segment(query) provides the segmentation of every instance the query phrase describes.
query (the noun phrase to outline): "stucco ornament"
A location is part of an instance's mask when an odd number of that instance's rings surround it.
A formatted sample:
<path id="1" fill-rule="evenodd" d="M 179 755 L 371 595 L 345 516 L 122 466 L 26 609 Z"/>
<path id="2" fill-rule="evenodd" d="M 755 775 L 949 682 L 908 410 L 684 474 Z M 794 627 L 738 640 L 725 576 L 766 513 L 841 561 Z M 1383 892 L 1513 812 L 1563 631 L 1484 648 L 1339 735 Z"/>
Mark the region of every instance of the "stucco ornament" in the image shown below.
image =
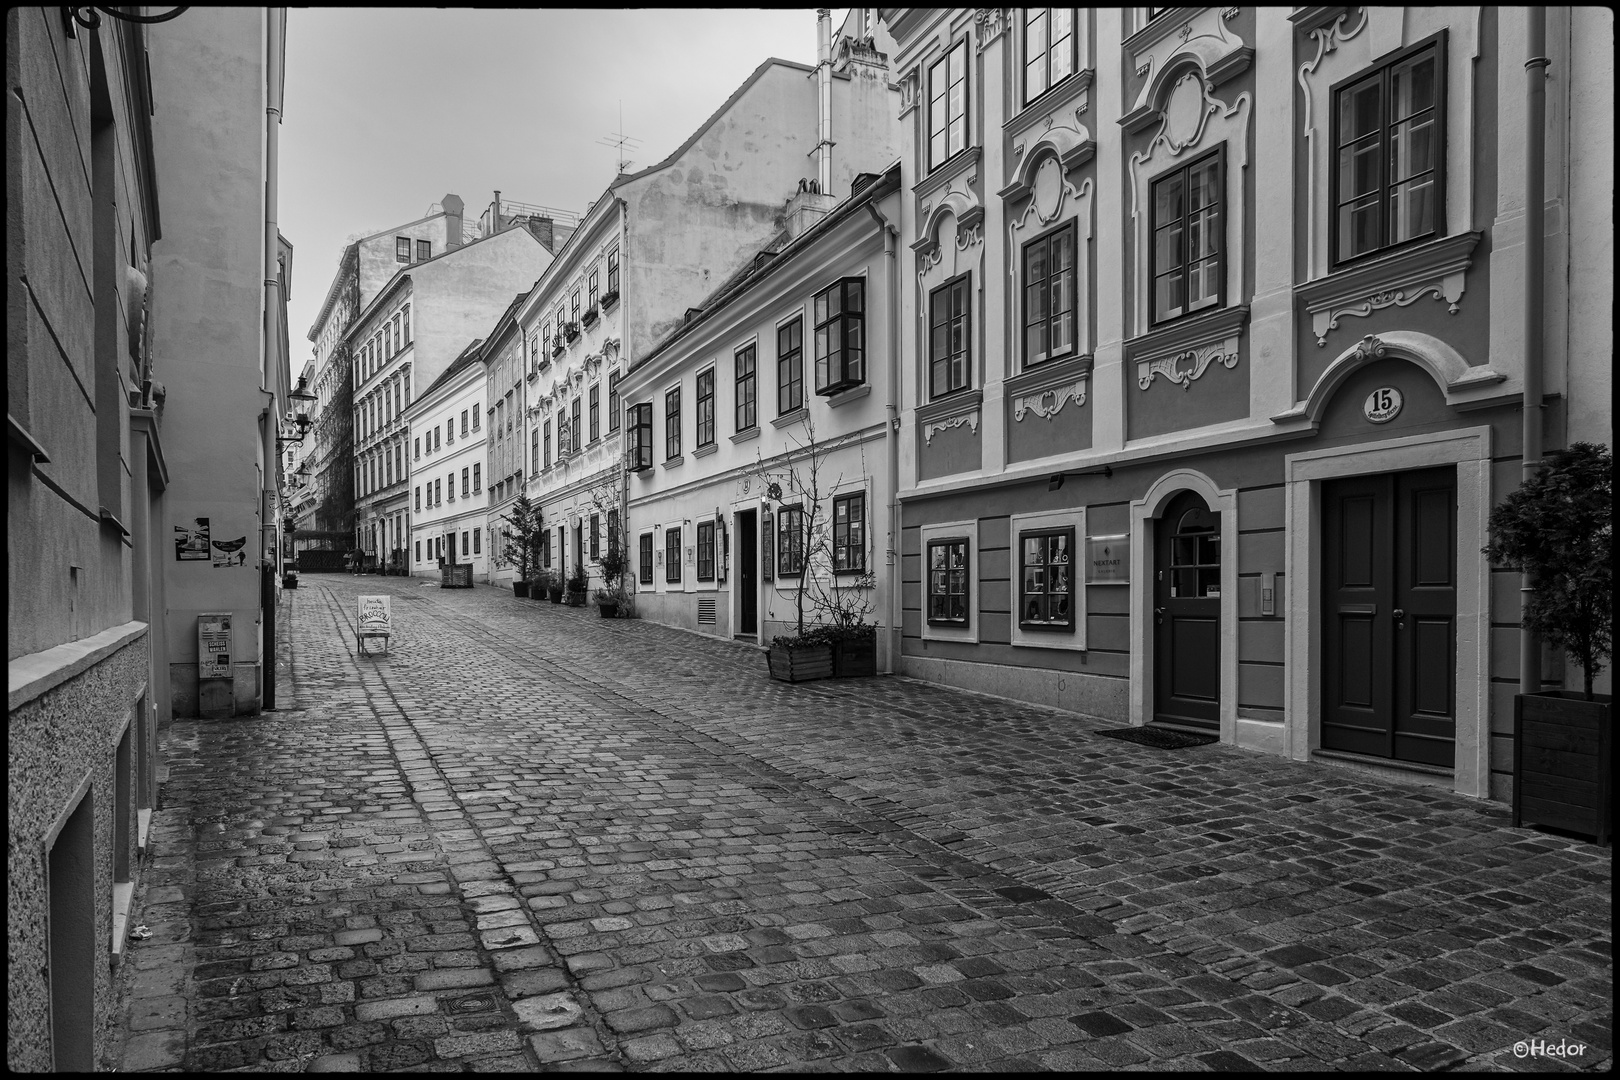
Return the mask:
<path id="1" fill-rule="evenodd" d="M 1195 71 L 1190 70 L 1181 76 L 1173 86 L 1164 110 L 1165 121 L 1163 130 L 1173 153 L 1198 141 L 1207 120 L 1217 107 L 1213 102 L 1206 102 L 1202 77 Z"/>
<path id="2" fill-rule="evenodd" d="M 976 10 L 975 19 L 977 27 L 977 51 L 981 52 L 992 42 L 1005 32 L 1009 24 L 1009 9 L 999 8 L 981 8 Z"/>
<path id="3" fill-rule="evenodd" d="M 1229 348 L 1229 342 L 1223 341 L 1199 348 L 1184 351 L 1171 356 L 1138 362 L 1138 385 L 1143 390 L 1147 390 L 1157 376 L 1162 376 L 1171 382 L 1180 384 L 1185 392 L 1215 362 L 1228 369 L 1235 368 L 1238 362 L 1238 354 L 1235 348 Z"/>
<path id="4" fill-rule="evenodd" d="M 1194 62 L 1211 89 L 1247 68 L 1252 60 L 1254 49 L 1243 42 L 1223 21 L 1217 8 L 1205 8 L 1197 11 L 1180 26 L 1169 20 L 1150 22 L 1133 40 L 1132 54 L 1136 71 L 1147 76 L 1131 109 L 1118 122 L 1129 131 L 1137 132 L 1151 125 L 1157 110 L 1154 103 L 1164 101 L 1164 83 L 1173 72 L 1188 60 Z"/>
<path id="5" fill-rule="evenodd" d="M 961 427 L 965 424 L 970 427 L 970 432 L 976 435 L 980 417 L 979 410 L 976 408 L 968 412 L 927 423 L 924 428 L 925 444 L 931 445 L 932 439 L 936 433 Z"/>
<path id="6" fill-rule="evenodd" d="M 1358 342 L 1353 351 L 1360 362 L 1364 363 L 1376 359 L 1382 358 L 1388 355 L 1388 348 L 1384 341 L 1376 335 L 1366 335 Z"/>
<path id="7" fill-rule="evenodd" d="M 1367 317 L 1374 311 L 1394 306 L 1406 307 L 1426 297 L 1447 303 L 1449 313 L 1455 315 L 1460 311 L 1459 303 L 1462 293 L 1462 274 L 1457 273 L 1455 282 L 1429 282 L 1413 288 L 1392 289 L 1375 292 L 1356 303 L 1332 308 L 1325 312 L 1314 313 L 1313 324 L 1319 347 L 1325 347 L 1328 332 L 1337 328 L 1340 317 Z"/>
<path id="8" fill-rule="evenodd" d="M 1062 169 L 1054 155 L 1045 159 L 1036 170 L 1033 187 L 1035 211 L 1043 223 L 1050 223 L 1057 215 L 1062 205 L 1065 185 L 1062 175 Z"/>
<path id="9" fill-rule="evenodd" d="M 1065 404 L 1072 400 L 1077 406 L 1084 406 L 1087 397 L 1088 377 L 1083 377 L 1064 385 L 1017 397 L 1014 401 L 1014 422 L 1021 422 L 1028 412 L 1050 421 L 1062 410 Z"/>

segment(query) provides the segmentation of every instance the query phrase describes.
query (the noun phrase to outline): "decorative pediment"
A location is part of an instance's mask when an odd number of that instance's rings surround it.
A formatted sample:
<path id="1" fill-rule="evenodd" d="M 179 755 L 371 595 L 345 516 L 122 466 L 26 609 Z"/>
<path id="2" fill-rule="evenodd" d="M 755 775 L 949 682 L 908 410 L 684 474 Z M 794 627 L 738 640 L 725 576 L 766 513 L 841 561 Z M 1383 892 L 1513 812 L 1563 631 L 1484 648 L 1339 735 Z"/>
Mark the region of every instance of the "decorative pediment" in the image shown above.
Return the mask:
<path id="1" fill-rule="evenodd" d="M 1319 423 L 1328 404 L 1340 386 L 1358 369 L 1377 360 L 1394 357 L 1412 362 L 1432 378 L 1450 405 L 1463 405 L 1479 396 L 1477 391 L 1503 382 L 1506 376 L 1486 365 L 1472 366 L 1450 345 L 1430 335 L 1414 331 L 1389 331 L 1378 335 L 1366 335 L 1340 353 L 1317 380 L 1304 401 L 1291 410 L 1271 418 L 1280 423 L 1304 419 Z"/>
<path id="2" fill-rule="evenodd" d="M 1089 131 L 1079 120 L 1081 113 L 1076 110 L 1072 124 L 1058 124 L 1048 115 L 1046 126 L 1029 132 L 1023 145 L 1014 145 L 1014 150 L 1020 157 L 1014 169 L 1012 182 L 998 193 L 1004 200 L 1018 200 L 1030 194 L 1035 188 L 1037 172 L 1045 161 L 1055 161 L 1064 173 L 1075 170 L 1095 155 L 1095 141 Z"/>
<path id="3" fill-rule="evenodd" d="M 1164 17 L 1154 21 L 1125 42 L 1125 50 L 1133 59 L 1135 70 L 1148 75 L 1133 107 L 1117 122 L 1129 132 L 1136 133 L 1151 127 L 1166 105 L 1168 89 L 1186 68 L 1195 66 L 1200 78 L 1210 91 L 1250 66 L 1255 51 L 1228 29 L 1218 8 L 1204 8 L 1183 19 Z"/>
<path id="4" fill-rule="evenodd" d="M 983 223 L 985 209 L 969 191 L 949 190 L 927 211 L 918 239 L 910 247 L 924 258 L 938 261 L 939 231 L 944 218 L 949 215 L 954 217 L 957 237 L 955 246 L 964 247 L 963 234 L 974 234 Z"/>
<path id="5" fill-rule="evenodd" d="M 917 411 L 917 421 L 921 427 L 925 443 L 930 445 L 935 434 L 966 426 L 976 435 L 980 421 L 983 397 L 982 390 L 976 389 L 953 394 L 945 398 L 920 406 Z"/>

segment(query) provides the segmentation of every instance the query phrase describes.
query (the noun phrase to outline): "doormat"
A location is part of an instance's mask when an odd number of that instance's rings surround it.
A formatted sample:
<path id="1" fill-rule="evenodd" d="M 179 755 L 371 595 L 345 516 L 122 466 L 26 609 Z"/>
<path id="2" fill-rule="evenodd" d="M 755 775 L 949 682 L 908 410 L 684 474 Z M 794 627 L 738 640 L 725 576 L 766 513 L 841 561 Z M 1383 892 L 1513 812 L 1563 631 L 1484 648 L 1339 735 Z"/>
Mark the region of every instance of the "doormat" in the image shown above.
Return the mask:
<path id="1" fill-rule="evenodd" d="M 1129 728 L 1102 730 L 1095 734 L 1162 749 L 1179 749 L 1219 742 L 1216 735 L 1192 733 L 1173 729 L 1149 727 L 1127 727 Z"/>

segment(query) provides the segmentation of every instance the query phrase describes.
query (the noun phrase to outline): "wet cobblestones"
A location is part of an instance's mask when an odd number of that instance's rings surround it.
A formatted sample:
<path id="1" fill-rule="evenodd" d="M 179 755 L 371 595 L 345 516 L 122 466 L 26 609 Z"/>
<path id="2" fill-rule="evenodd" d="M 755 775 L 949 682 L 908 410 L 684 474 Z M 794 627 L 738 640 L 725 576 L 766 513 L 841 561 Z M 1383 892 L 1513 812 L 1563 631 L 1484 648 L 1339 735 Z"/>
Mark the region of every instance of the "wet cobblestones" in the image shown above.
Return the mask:
<path id="1" fill-rule="evenodd" d="M 1091 737 L 1105 723 L 896 678 L 776 684 L 755 650 L 652 625 L 517 599 L 495 588 L 443 592 L 408 580 L 306 575 L 301 589 L 282 594 L 281 712 L 227 721 L 175 721 L 165 732 L 166 777 L 141 909 L 155 936 L 130 947 L 124 1069 L 327 1071 L 584 1069 L 846 1070 L 1053 1069 L 1604 1069 L 1612 1062 L 1611 875 L 1606 849 L 1509 826 L 1502 807 L 1217 746 L 1168 752 Z M 384 657 L 358 657 L 352 635 L 355 595 L 391 592 L 396 635 Z M 1577 1057 L 1516 1057 L 1512 1045 L 1530 1037 L 1585 1045 Z"/>

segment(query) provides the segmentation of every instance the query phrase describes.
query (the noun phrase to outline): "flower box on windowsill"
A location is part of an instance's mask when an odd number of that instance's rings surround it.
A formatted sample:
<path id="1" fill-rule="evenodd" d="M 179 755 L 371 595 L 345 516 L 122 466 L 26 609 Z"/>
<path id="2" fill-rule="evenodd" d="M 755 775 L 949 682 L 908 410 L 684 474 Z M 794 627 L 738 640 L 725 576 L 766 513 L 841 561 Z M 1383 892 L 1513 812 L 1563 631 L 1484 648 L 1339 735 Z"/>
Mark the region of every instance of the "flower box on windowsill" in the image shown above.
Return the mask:
<path id="1" fill-rule="evenodd" d="M 565 353 L 565 347 L 561 340 L 558 340 L 554 346 L 552 352 L 552 357 L 559 358 Z"/>
<path id="2" fill-rule="evenodd" d="M 596 322 L 599 316 L 597 307 L 592 307 L 583 314 L 581 320 L 584 326 L 588 328 Z"/>
<path id="3" fill-rule="evenodd" d="M 613 290 L 602 295 L 599 301 L 600 308 L 605 312 L 611 307 L 619 301 L 619 294 L 617 290 Z"/>
<path id="4" fill-rule="evenodd" d="M 564 335 L 567 341 L 571 343 L 579 337 L 581 332 L 578 324 L 570 322 L 564 327 Z"/>

